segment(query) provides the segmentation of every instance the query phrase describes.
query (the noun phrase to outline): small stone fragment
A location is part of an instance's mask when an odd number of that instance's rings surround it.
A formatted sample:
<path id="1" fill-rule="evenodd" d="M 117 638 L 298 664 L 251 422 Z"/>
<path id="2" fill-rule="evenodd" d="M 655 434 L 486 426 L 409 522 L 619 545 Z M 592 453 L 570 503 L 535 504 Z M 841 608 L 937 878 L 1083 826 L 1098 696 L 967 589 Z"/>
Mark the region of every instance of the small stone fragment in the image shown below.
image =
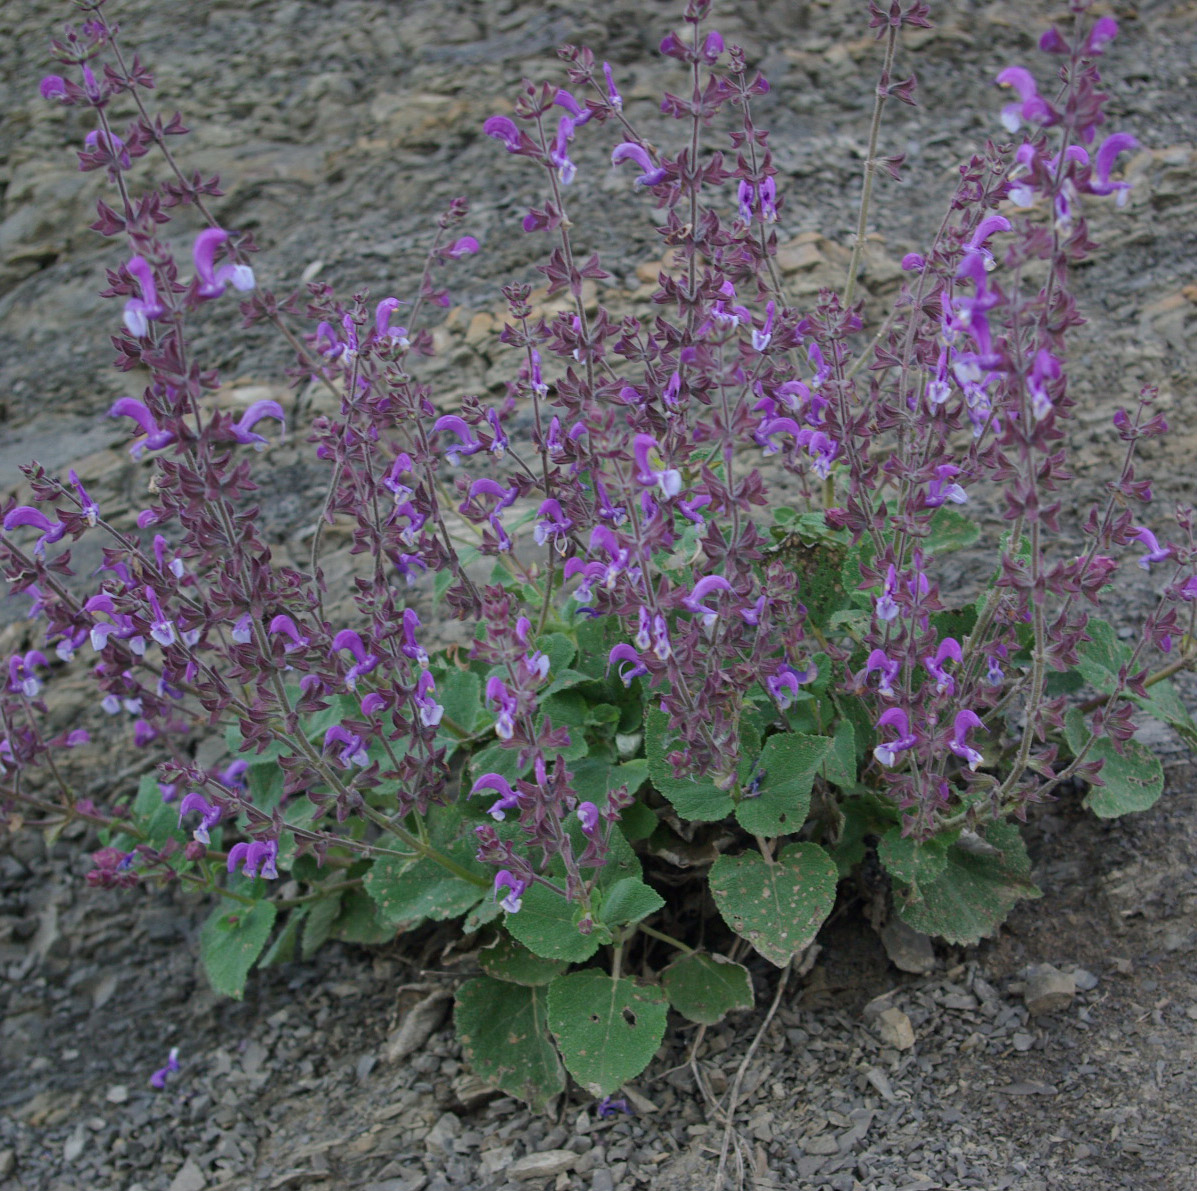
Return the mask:
<path id="1" fill-rule="evenodd" d="M 106 1102 L 113 1104 L 121 1104 L 127 1102 L 129 1098 L 129 1092 L 127 1086 L 122 1084 L 118 1084 L 108 1087 L 106 1094 Z"/>
<path id="2" fill-rule="evenodd" d="M 535 1179 L 553 1177 L 572 1168 L 579 1158 L 572 1150 L 552 1149 L 528 1155 L 512 1163 L 505 1172 L 509 1181 L 525 1181 Z"/>
<path id="3" fill-rule="evenodd" d="M 822 1133 L 815 1136 L 806 1138 L 802 1143 L 803 1150 L 808 1154 L 826 1156 L 839 1152 L 839 1145 L 832 1133 Z"/>
<path id="4" fill-rule="evenodd" d="M 445 1112 L 432 1126 L 425 1138 L 425 1145 L 427 1149 L 446 1154 L 452 1154 L 454 1150 L 453 1142 L 462 1133 L 462 1124 L 460 1118 L 451 1112 Z"/>
<path id="5" fill-rule="evenodd" d="M 1077 991 L 1073 975 L 1062 972 L 1050 964 L 1039 964 L 1028 969 L 1024 992 L 1024 1001 L 1029 1012 L 1036 1016 L 1066 1009 L 1071 1003 Z"/>
<path id="6" fill-rule="evenodd" d="M 169 1186 L 169 1191 L 203 1191 L 206 1185 L 206 1179 L 200 1168 L 193 1159 L 188 1158 L 176 1174 Z"/>
<path id="7" fill-rule="evenodd" d="M 877 1020 L 877 1030 L 882 1043 L 900 1051 L 909 1049 L 915 1045 L 915 1036 L 911 1022 L 906 1013 L 896 1007 L 882 1011 Z"/>
<path id="8" fill-rule="evenodd" d="M 1077 968 L 1072 974 L 1075 985 L 1078 991 L 1090 991 L 1097 987 L 1099 979 L 1094 973 L 1082 968 Z"/>

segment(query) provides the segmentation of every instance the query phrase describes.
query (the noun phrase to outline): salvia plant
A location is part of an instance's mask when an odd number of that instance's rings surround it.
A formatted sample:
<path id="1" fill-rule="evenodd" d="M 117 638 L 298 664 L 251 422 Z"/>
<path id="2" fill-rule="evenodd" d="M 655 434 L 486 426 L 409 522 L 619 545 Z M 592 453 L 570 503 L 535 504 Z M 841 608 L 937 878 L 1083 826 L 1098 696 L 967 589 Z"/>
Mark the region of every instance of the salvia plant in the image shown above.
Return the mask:
<path id="1" fill-rule="evenodd" d="M 899 175 L 901 160 L 880 155 L 881 112 L 890 98 L 913 104 L 917 81 L 894 70 L 902 28 L 930 24 L 921 0 L 869 6 L 882 60 L 852 259 L 843 287 L 802 310 L 787 301 L 774 257 L 786 194 L 752 105 L 769 85 L 707 22 L 710 0 L 692 0 L 660 49 L 679 80 L 661 106 L 677 123 L 676 149 L 657 149 L 636 126 L 619 93 L 619 68 L 565 45 L 562 80 L 530 83 L 482 131 L 541 177 L 544 199 L 522 222 L 544 245 L 549 316 L 525 283 L 504 288 L 513 373 L 503 402 L 470 397 L 445 414 L 420 376 L 447 270 L 478 249 L 461 199 L 440 218 L 420 281 L 404 297 L 339 296 L 321 282 L 283 300 L 257 283 L 251 240 L 213 218 L 219 180 L 189 171 L 170 147 L 186 128 L 149 107 L 152 74 L 123 48 L 100 0 L 81 0 L 84 19 L 52 44 L 62 70 L 41 83 L 46 101 L 82 108 L 90 125 L 78 158 L 112 184 L 92 228 L 113 240 L 114 360 L 131 388 L 109 411 L 126 426 L 149 493 L 134 524 L 113 524 L 76 478 L 25 468 L 32 503 L 4 507 L 0 558 L 11 589 L 31 595 L 45 644 L 13 658 L 0 706 L 4 815 L 53 832 L 78 819 L 100 832 L 89 883 L 104 888 L 173 882 L 220 896 L 201 933 L 202 962 L 215 989 L 240 997 L 251 968 L 309 956 L 329 938 L 377 944 L 430 922 L 460 919 L 482 972 L 457 990 L 456 1023 L 464 1050 L 482 1077 L 540 1107 L 564 1089 L 567 1070 L 587 1091 L 608 1097 L 644 1069 L 662 1041 L 669 1009 L 702 1024 L 754 1003 L 748 951 L 783 969 L 810 947 L 845 881 L 866 862 L 888 874 L 889 910 L 915 930 L 961 945 L 993 933 L 1017 899 L 1038 896 L 1015 821 L 1066 786 L 1103 818 L 1150 807 L 1164 788 L 1161 764 L 1133 735 L 1141 711 L 1197 743 L 1197 730 L 1168 678 L 1197 659 L 1193 511 L 1151 516 L 1151 483 L 1135 474 L 1137 444 L 1167 430 L 1149 389 L 1129 398 L 1110 429 L 1125 446 L 1119 470 L 1070 549 L 1058 525 L 1072 416 L 1066 337 L 1081 321 L 1069 277 L 1093 249 L 1085 208 L 1128 196 L 1116 170 L 1137 141 L 1106 126 L 1098 63 L 1118 29 L 1074 2 L 1071 28 L 1047 30 L 1039 63 L 1010 65 L 996 77 L 992 139 L 965 164 L 935 239 L 903 260 L 904 279 L 885 318 L 869 322 L 856 286 L 876 172 Z M 668 257 L 646 318 L 586 303 L 583 284 L 608 276 L 569 216 L 573 142 L 606 136 L 614 168 L 651 204 Z M 234 416 L 206 399 L 220 381 L 193 346 L 198 311 L 237 303 L 246 325 L 272 323 L 294 349 L 292 377 L 333 391 L 336 414 L 315 417 L 263 400 Z M 85 730 L 49 735 L 42 683 L 70 666 L 90 672 L 101 703 L 157 768 L 101 806 L 72 793 L 67 750 L 88 746 Z M 289 420 L 324 473 L 324 497 L 307 570 L 276 564 L 254 501 L 254 475 Z M 1098 615 L 1121 567 L 1150 568 L 1159 599 L 1129 642 Z M 352 598 L 333 605 L 321 563 L 321 525 L 352 526 Z M 987 548 L 991 577 L 964 603 L 940 582 L 945 555 Z M 89 583 L 71 573 L 68 542 L 103 534 L 103 566 Z M 470 647 L 437 650 L 427 608 L 470 625 Z M 190 259 L 173 255 L 163 229 L 180 214 L 193 223 Z M 213 770 L 195 762 L 195 744 L 222 732 L 228 757 Z"/>

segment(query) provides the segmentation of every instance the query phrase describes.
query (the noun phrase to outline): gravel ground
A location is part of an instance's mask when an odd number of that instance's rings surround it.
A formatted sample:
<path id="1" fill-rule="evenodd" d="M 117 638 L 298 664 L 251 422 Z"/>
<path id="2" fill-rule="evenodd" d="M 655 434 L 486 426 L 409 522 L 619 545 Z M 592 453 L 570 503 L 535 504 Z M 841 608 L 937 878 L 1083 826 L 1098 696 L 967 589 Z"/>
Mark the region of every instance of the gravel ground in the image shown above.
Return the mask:
<path id="1" fill-rule="evenodd" d="M 696 1084 L 725 1099 L 775 991 L 776 969 L 753 968 L 761 1008 L 697 1035 L 681 1022 L 632 1092 L 634 1115 L 602 1121 L 578 1092 L 542 1119 L 480 1085 L 463 1066 L 447 1022 L 448 994 L 474 963 L 447 933 L 371 950 L 332 944 L 313 960 L 255 975 L 241 1004 L 215 998 L 196 965 L 197 930 L 207 910 L 169 892 L 96 893 L 84 887 L 86 837 L 73 831 L 51 846 L 30 833 L 0 844 L 0 1189 L 150 1191 L 541 1189 L 678 1191 L 712 1186 L 725 1126 Z M 1069 798 L 1035 813 L 1029 834 L 1043 901 L 1019 907 L 998 938 L 972 950 L 938 948 L 930 971 L 903 975 L 850 903 L 823 931 L 814 968 L 790 984 L 741 1081 L 732 1172 L 744 1187 L 888 1191 L 1190 1188 L 1197 1184 L 1197 1092 L 1192 1077 L 1197 1019 L 1197 772 L 1160 733 L 1170 791 L 1153 811 L 1118 824 L 1092 821 Z M 113 0 L 113 13 L 156 73 L 163 107 L 181 107 L 193 129 L 185 160 L 225 178 L 220 221 L 256 233 L 259 275 L 282 291 L 316 274 L 343 290 L 404 293 L 436 213 L 457 193 L 469 194 L 481 252 L 459 276 L 430 377 L 440 401 L 500 387 L 507 374 L 494 321 L 500 284 L 532 273 L 539 242 L 518 232 L 518 216 L 537 197 L 531 173 L 479 134 L 484 117 L 504 108 L 520 78 L 548 75 L 561 41 L 584 42 L 617 65 L 630 113 L 666 141 L 650 98 L 670 77 L 652 52 L 678 8 L 655 0 L 541 4 L 504 0 L 372 3 L 343 0 L 192 4 Z M 0 483 L 16 492 L 21 461 L 76 469 L 113 515 L 134 506 L 142 479 L 104 411 L 125 390 L 106 364 L 114 311 L 96 297 L 115 249 L 85 230 L 99 182 L 72 169 L 84 117 L 38 99 L 47 36 L 72 13 L 63 2 L 11 0 L 0 14 Z M 1137 186 L 1127 210 L 1097 214 L 1094 231 L 1111 249 L 1082 272 L 1075 391 L 1083 397 L 1073 507 L 1083 509 L 1109 471 L 1109 415 L 1146 383 L 1158 385 L 1175 432 L 1151 450 L 1145 470 L 1170 499 L 1192 499 L 1197 436 L 1191 358 L 1194 317 L 1197 5 L 1186 2 L 1113 6 L 1124 28 L 1103 70 L 1117 98 L 1112 117 L 1145 145 L 1128 169 Z M 787 280 L 799 300 L 841 275 L 854 212 L 877 54 L 855 3 L 718 1 L 717 24 L 774 83 L 757 112 L 771 130 L 788 200 L 781 226 Z M 936 227 L 957 161 L 995 128 L 999 100 L 986 84 L 1004 64 L 1028 62 L 1047 17 L 1039 4 L 932 5 L 938 28 L 912 41 L 924 106 L 892 113 L 887 144 L 908 154 L 907 181 L 883 191 L 864 283 L 876 300 L 891 292 L 896 261 Z M 579 136 L 572 216 L 613 274 L 605 298 L 633 308 L 645 299 L 659 254 L 650 214 L 606 162 L 606 138 Z M 286 351 L 263 331 L 228 341 L 215 323 L 200 343 L 234 403 L 285 390 Z M 313 474 L 299 445 L 274 451 L 262 503 L 281 552 L 304 558 Z M 23 599 L 0 606 L 0 648 L 28 648 Z M 62 684 L 56 716 L 87 722 L 83 688 Z M 182 1069 L 159 1094 L 147 1081 L 177 1045 Z M 1144 583 L 1119 593 L 1127 623 L 1152 594 Z M 97 794 L 129 780 L 134 770 L 92 775 Z"/>

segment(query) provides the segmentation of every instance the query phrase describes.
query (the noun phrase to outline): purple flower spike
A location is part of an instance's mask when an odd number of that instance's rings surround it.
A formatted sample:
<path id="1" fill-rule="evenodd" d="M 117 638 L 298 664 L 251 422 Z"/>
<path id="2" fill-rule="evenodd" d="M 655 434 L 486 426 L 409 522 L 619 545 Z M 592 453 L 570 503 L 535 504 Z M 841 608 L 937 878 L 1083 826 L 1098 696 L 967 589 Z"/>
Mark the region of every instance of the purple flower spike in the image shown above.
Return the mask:
<path id="1" fill-rule="evenodd" d="M 505 820 L 507 811 L 514 810 L 518 811 L 520 806 L 520 794 L 511 787 L 507 779 L 496 773 L 488 773 L 479 777 L 475 782 L 470 792 L 472 796 L 488 789 L 498 794 L 499 798 L 488 809 L 487 813 L 498 821 Z"/>
<path id="2" fill-rule="evenodd" d="M 216 250 L 231 237 L 228 232 L 219 228 L 207 228 L 197 236 L 193 250 L 193 257 L 197 279 L 197 295 L 203 299 L 212 299 L 221 296 L 230 282 L 237 291 L 246 292 L 255 289 L 255 279 L 253 271 L 249 266 L 233 263 L 226 264 L 214 270 L 214 261 Z"/>
<path id="3" fill-rule="evenodd" d="M 178 1060 L 179 1049 L 175 1047 L 170 1049 L 166 1066 L 155 1071 L 151 1076 L 149 1081 L 151 1086 L 158 1090 L 164 1090 L 168 1076 L 179 1071 L 180 1067 Z"/>
<path id="4" fill-rule="evenodd" d="M 981 720 L 972 710 L 966 709 L 957 713 L 954 722 L 953 734 L 948 746 L 952 752 L 967 762 L 969 769 L 975 771 L 984 759 L 982 754 L 971 747 L 968 742 L 969 733 L 974 729 L 983 727 Z"/>
<path id="5" fill-rule="evenodd" d="M 179 824 L 181 828 L 184 817 L 193 810 L 201 812 L 201 823 L 193 833 L 193 838 L 198 842 L 205 845 L 210 844 L 209 830 L 218 824 L 222 816 L 221 807 L 211 805 L 200 793 L 192 791 L 186 794 L 179 804 Z"/>
<path id="6" fill-rule="evenodd" d="M 666 178 L 667 172 L 663 167 L 655 167 L 648 153 L 639 143 L 625 142 L 617 146 L 612 154 L 612 164 L 617 165 L 626 160 L 633 160 L 644 172 L 635 179 L 635 185 L 640 188 L 657 185 Z"/>
<path id="7" fill-rule="evenodd" d="M 523 896 L 528 886 L 528 882 L 515 877 L 510 871 L 504 869 L 497 873 L 494 882 L 494 893 L 503 909 L 510 913 L 518 913 L 521 908 Z M 503 897 L 499 897 L 501 891 L 506 891 Z"/>
<path id="8" fill-rule="evenodd" d="M 600 817 L 598 807 L 592 802 L 586 801 L 579 804 L 576 811 L 584 835 L 592 839 L 598 831 Z"/>
<path id="9" fill-rule="evenodd" d="M 171 432 L 160 429 L 151 413 L 143 403 L 128 397 L 117 400 L 109 410 L 109 417 L 131 417 L 146 437 L 142 442 L 136 443 L 130 448 L 129 454 L 136 460 L 146 450 L 158 450 L 175 442 L 175 435 Z"/>
<path id="10" fill-rule="evenodd" d="M 230 874 L 235 872 L 238 866 L 242 865 L 242 875 L 251 879 L 259 877 L 273 881 L 278 878 L 276 863 L 278 851 L 277 841 L 273 840 L 264 841 L 256 840 L 248 843 L 242 841 L 231 848 L 228 855 L 227 870 Z"/>
<path id="11" fill-rule="evenodd" d="M 135 338 L 144 338 L 148 333 L 148 322 L 165 314 L 165 308 L 159 300 L 152 271 L 147 261 L 139 255 L 132 257 L 127 266 L 127 271 L 137 279 L 142 297 L 130 299 L 125 305 L 123 319 L 125 326 Z"/>
<path id="12" fill-rule="evenodd" d="M 244 412 L 240 420 L 231 427 L 232 434 L 238 442 L 254 445 L 255 449 L 262 450 L 269 443 L 265 437 L 253 431 L 253 426 L 264 418 L 272 418 L 277 420 L 283 425 L 285 433 L 285 414 L 280 404 L 273 400 L 263 400 L 251 404 Z"/>

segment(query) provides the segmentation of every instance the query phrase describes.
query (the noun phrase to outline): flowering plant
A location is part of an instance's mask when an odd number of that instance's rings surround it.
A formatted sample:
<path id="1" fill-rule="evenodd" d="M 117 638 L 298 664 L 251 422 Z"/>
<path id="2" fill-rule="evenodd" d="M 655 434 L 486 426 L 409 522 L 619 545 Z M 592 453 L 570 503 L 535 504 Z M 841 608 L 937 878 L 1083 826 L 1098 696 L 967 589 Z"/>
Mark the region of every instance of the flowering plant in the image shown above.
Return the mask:
<path id="1" fill-rule="evenodd" d="M 1197 730 L 1168 679 L 1197 658 L 1194 517 L 1182 507 L 1164 541 L 1143 521 L 1151 486 L 1134 473 L 1137 444 L 1167 429 L 1144 390 L 1113 421 L 1126 452 L 1106 502 L 1088 515 L 1082 552 L 1055 550 L 1070 415 L 1065 335 L 1079 320 L 1068 275 L 1091 250 L 1084 203 L 1128 192 L 1114 170 L 1135 139 L 1107 132 L 1096 64 L 1117 30 L 1109 17 L 1040 39 L 1061 66 L 1051 99 L 1022 65 L 997 76 L 1018 97 L 1000 113 L 1004 134 L 968 161 L 932 245 L 902 260 L 906 277 L 886 317 L 870 326 L 856 286 L 877 169 L 898 177 L 901 159 L 878 156 L 880 116 L 889 97 L 913 104 L 916 80 L 893 78 L 901 28 L 928 26 L 924 3 L 869 8 L 884 53 L 855 241 L 844 286 L 803 311 L 787 300 L 775 259 L 786 194 L 752 104 L 769 86 L 706 22 L 708 0 L 689 0 L 681 29 L 660 44 L 689 83 L 661 105 L 684 129 L 678 153 L 656 150 L 626 112 L 612 66 L 571 45 L 561 50 L 569 86 L 530 83 L 483 132 L 542 173 L 546 195 L 522 226 L 547 240 L 545 309 L 525 283 L 506 286 L 503 340 L 520 359 L 505 402 L 439 410 L 419 364 L 434 349 L 426 314 L 449 303 L 440 270 L 479 250 L 460 199 L 442 216 L 414 300 L 341 298 L 320 282 L 283 301 L 257 283 L 251 238 L 220 227 L 209 209 L 220 183 L 183 170 L 167 143 L 186 129 L 146 107 L 152 76 L 124 53 L 100 0 L 85 0 L 86 20 L 53 46 L 69 75 L 47 77 L 42 95 L 92 113 L 80 168 L 105 170 L 116 194 L 92 226 L 129 247 L 105 294 L 124 303 L 115 366 L 149 381 L 111 407 L 135 431 L 130 453 L 153 479 L 134 526 L 113 524 L 77 479 L 26 468 L 33 503 L 4 508 L 0 565 L 45 624 L 45 647 L 64 663 L 90 665 L 104 712 L 131 720 L 133 743 L 163 758 L 131 797 L 100 807 L 73 794 L 62 750 L 87 745 L 86 731 L 48 737 L 41 728 L 46 651 L 13 656 L 1 704 L 4 813 L 99 827 L 92 885 L 176 879 L 222 895 L 202 933 L 202 958 L 215 988 L 239 997 L 251 967 L 308 955 L 330 937 L 377 943 L 425 922 L 461 918 L 483 972 L 458 991 L 457 1029 L 479 1072 L 538 1105 L 564 1088 L 565 1072 L 605 1097 L 645 1067 L 665 1031 L 667 1007 L 703 1023 L 753 1003 L 747 949 L 783 969 L 810 947 L 844 880 L 873 855 L 888 874 L 888 911 L 923 933 L 966 944 L 995 931 L 1017 898 L 1038 896 L 1014 819 L 1074 780 L 1103 817 L 1151 806 L 1164 787 L 1161 765 L 1133 736 L 1139 708 L 1197 743 Z M 334 393 L 336 409 L 289 428 L 312 444 L 327 485 L 307 571 L 276 564 L 252 499 L 254 467 L 289 419 L 279 401 L 256 401 L 236 417 L 208 400 L 220 384 L 192 347 L 196 311 L 237 295 L 247 324 L 272 323 L 295 349 L 294 374 Z M 654 201 L 672 265 L 659 273 L 653 319 L 617 314 L 585 296 L 607 274 L 569 219 L 570 146 L 587 125 L 615 130 L 611 164 Z M 1158 603 L 1132 646 L 1095 615 L 1128 548 L 1162 580 Z M 973 599 L 952 599 L 938 578 L 945 555 L 987 544 L 993 578 Z M 339 520 L 353 527 L 352 598 L 335 601 L 321 562 L 321 527 Z M 94 532 L 108 536 L 99 585 L 81 594 L 60 543 Z M 428 600 L 476 628 L 468 648 L 435 649 Z M 189 267 L 170 252 L 160 227 L 184 209 L 201 221 Z M 214 769 L 196 762 L 190 744 L 221 728 L 229 757 Z M 168 178 L 137 196 L 134 164 L 157 151 Z M 998 493 L 991 523 L 960 511 Z M 730 124 L 726 147 L 707 147 L 714 124 Z M 622 974 L 629 954 L 652 979 Z"/>

